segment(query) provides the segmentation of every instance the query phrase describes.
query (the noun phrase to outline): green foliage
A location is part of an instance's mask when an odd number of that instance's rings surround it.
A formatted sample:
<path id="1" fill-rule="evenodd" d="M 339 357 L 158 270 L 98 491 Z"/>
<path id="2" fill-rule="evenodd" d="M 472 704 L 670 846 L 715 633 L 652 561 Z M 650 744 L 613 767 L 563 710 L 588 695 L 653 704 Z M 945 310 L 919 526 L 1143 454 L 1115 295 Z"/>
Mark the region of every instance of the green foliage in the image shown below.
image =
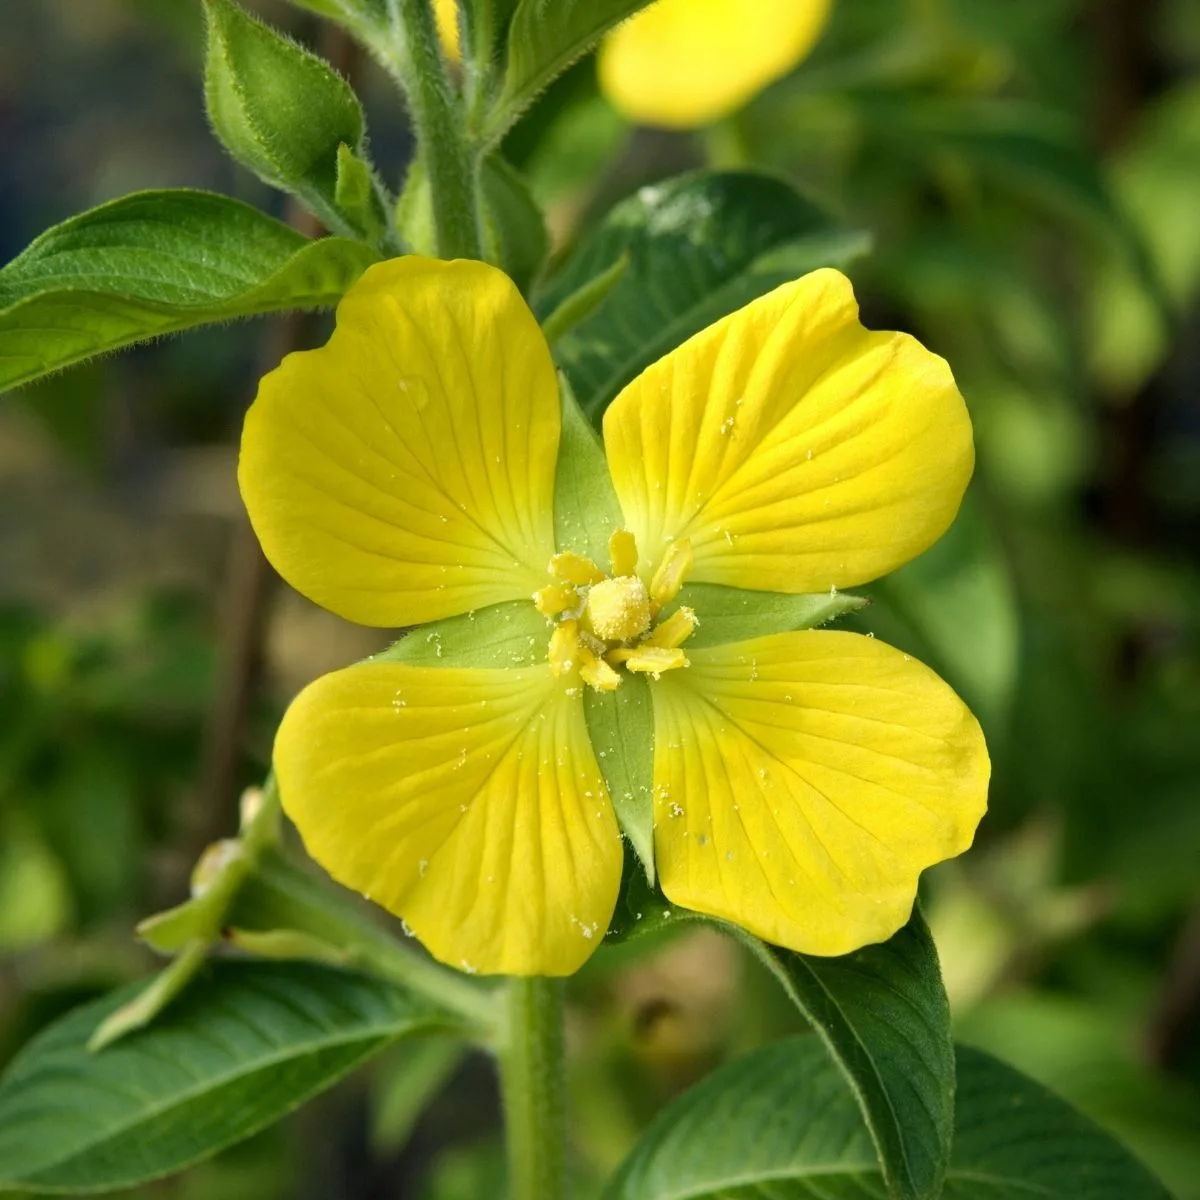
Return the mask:
<path id="1" fill-rule="evenodd" d="M 171 1006 L 155 1026 L 93 1056 L 85 1046 L 94 1029 L 125 997 L 120 994 L 78 1009 L 37 1037 L 14 1061 L 0 1084 L 0 1189 L 79 1193 L 127 1186 L 179 1170 L 277 1119 L 401 1036 L 454 1028 L 453 1019 L 429 1003 L 366 977 L 312 964 L 218 963 Z"/>
<path id="2" fill-rule="evenodd" d="M 209 117 L 218 136 L 233 156 L 267 183 L 295 194 L 333 231 L 354 236 L 357 222 L 346 219 L 337 202 L 341 146 L 359 152 L 366 126 L 360 104 L 352 89 L 328 64 L 243 12 L 230 0 L 205 0 L 208 23 L 205 94 Z"/>
<path id="3" fill-rule="evenodd" d="M 548 316 L 582 288 L 627 257 L 629 266 L 594 312 L 556 343 L 556 358 L 568 376 L 583 410 L 594 422 L 617 393 L 645 367 L 712 322 L 779 285 L 819 266 L 843 266 L 866 251 L 866 235 L 840 231 L 823 212 L 779 179 L 743 171 L 695 174 L 644 190 L 617 206 L 585 239 L 550 285 L 537 298 L 537 312 Z"/>
<path id="4" fill-rule="evenodd" d="M 481 132 L 483 144 L 489 147 L 496 145 L 521 114 L 551 82 L 593 46 L 607 30 L 645 6 L 650 0 L 559 0 L 550 4 L 545 0 L 519 0 L 513 13 L 509 33 L 502 91 L 488 113 Z"/>
<path id="5" fill-rule="evenodd" d="M 0 271 L 0 389 L 10 388 L 92 357 L 142 340 L 229 319 L 291 309 L 331 307 L 376 256 L 364 246 L 337 237 L 314 242 L 238 201 L 205 192 L 179 190 L 138 193 L 93 209 L 47 231 Z"/>
<path id="6" fill-rule="evenodd" d="M 950 1149 L 955 1079 L 949 1008 L 942 984 L 936 948 L 920 910 L 915 910 L 907 925 L 882 945 L 869 946 L 843 957 L 827 959 L 781 951 L 750 939 L 744 939 L 820 1035 L 849 1082 L 875 1144 L 889 1195 L 900 1200 L 918 1200 L 939 1194 Z"/>
<path id="7" fill-rule="evenodd" d="M 780 1200 L 884 1200 L 888 1195 L 852 1095 L 815 1038 L 778 1042 L 722 1069 L 670 1106 L 644 1135 L 605 1194 L 605 1200 L 732 1200 L 767 1194 Z M 1061 1200 L 1168 1200 L 1165 1191 L 1108 1135 L 1041 1087 L 981 1052 L 959 1048 L 954 1148 L 941 1195 L 947 1200 L 1020 1200 L 1033 1194 Z"/>

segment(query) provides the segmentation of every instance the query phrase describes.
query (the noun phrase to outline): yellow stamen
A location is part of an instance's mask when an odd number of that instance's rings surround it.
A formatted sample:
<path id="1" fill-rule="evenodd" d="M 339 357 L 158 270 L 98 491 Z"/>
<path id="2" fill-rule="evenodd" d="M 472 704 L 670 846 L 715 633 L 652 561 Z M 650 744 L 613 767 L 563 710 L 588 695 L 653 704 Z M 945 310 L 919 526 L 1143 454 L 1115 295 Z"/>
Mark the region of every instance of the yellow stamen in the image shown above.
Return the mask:
<path id="1" fill-rule="evenodd" d="M 593 633 L 604 641 L 625 641 L 639 637 L 649 629 L 651 618 L 650 598 L 644 583 L 637 576 L 624 576 L 613 579 L 607 579 L 593 586 L 588 594 L 583 617 Z"/>
<path id="2" fill-rule="evenodd" d="M 595 689 L 603 692 L 615 691 L 621 684 L 621 675 L 606 662 L 581 646 L 582 665 L 580 671 L 581 679 Z"/>
<path id="3" fill-rule="evenodd" d="M 683 651 L 677 648 L 654 647 L 642 645 L 633 649 L 624 660 L 626 668 L 631 671 L 651 674 L 655 676 L 665 671 L 687 667 L 690 663 Z"/>
<path id="4" fill-rule="evenodd" d="M 573 670 L 579 664 L 580 652 L 577 621 L 567 620 L 557 625 L 550 639 L 548 657 L 551 670 L 555 676 L 562 676 Z"/>
<path id="5" fill-rule="evenodd" d="M 609 540 L 609 552 L 612 575 L 616 577 L 634 575 L 637 567 L 638 551 L 634 534 L 630 530 L 621 529 L 614 531 Z"/>
<path id="6" fill-rule="evenodd" d="M 693 609 L 682 605 L 678 610 L 655 627 L 643 642 L 644 646 L 653 647 L 674 648 L 683 644 L 700 624 Z"/>
<path id="7" fill-rule="evenodd" d="M 532 599 L 538 611 L 544 616 L 553 617 L 576 606 L 580 598 L 574 588 L 564 584 L 550 584 L 533 593 Z"/>
<path id="8" fill-rule="evenodd" d="M 589 558 L 569 551 L 554 554 L 549 563 L 549 572 L 557 579 L 578 586 L 597 584 L 606 578 L 604 574 Z"/>
<path id="9" fill-rule="evenodd" d="M 679 593 L 685 576 L 692 566 L 693 554 L 690 539 L 681 539 L 671 543 L 653 577 L 650 587 L 650 594 L 655 613 Z"/>

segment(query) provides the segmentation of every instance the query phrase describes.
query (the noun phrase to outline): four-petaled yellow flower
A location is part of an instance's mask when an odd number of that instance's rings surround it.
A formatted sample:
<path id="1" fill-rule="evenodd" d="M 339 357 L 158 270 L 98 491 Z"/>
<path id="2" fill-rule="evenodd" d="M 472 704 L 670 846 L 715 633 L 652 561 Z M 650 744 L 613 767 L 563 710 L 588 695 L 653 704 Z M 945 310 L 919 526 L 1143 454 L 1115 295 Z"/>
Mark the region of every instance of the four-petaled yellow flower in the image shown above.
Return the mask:
<path id="1" fill-rule="evenodd" d="M 608 35 L 599 52 L 599 77 L 602 90 L 621 113 L 638 122 L 672 128 L 692 128 L 711 123 L 741 108 L 758 92 L 787 73 L 806 57 L 826 26 L 832 0 L 658 0 Z"/>
<path id="2" fill-rule="evenodd" d="M 766 295 L 686 341 L 627 385 L 604 416 L 603 445 L 623 520 L 610 532 L 608 568 L 557 542 L 553 499 L 563 411 L 551 352 L 531 312 L 507 277 L 483 263 L 405 257 L 375 266 L 344 297 L 326 347 L 290 356 L 264 380 L 246 421 L 238 479 L 267 557 L 300 592 L 353 622 L 405 627 L 516 603 L 545 631 L 534 655 L 513 668 L 370 661 L 320 678 L 295 699 L 278 732 L 274 759 L 283 802 L 315 859 L 337 878 L 400 916 L 439 960 L 486 972 L 563 975 L 577 969 L 604 937 L 621 882 L 623 847 L 603 768 L 590 740 L 585 708 L 639 673 L 653 698 L 653 843 L 661 888 L 675 903 L 738 923 L 776 945 L 833 956 L 888 937 L 908 919 L 920 871 L 967 848 L 984 809 L 989 765 L 979 725 L 955 694 L 925 666 L 865 635 L 810 629 L 690 648 L 687 641 L 706 613 L 678 606 L 681 582 L 799 595 L 871 581 L 926 549 L 952 521 L 974 464 L 970 422 L 947 365 L 906 335 L 865 331 L 846 278 L 822 269 Z"/>

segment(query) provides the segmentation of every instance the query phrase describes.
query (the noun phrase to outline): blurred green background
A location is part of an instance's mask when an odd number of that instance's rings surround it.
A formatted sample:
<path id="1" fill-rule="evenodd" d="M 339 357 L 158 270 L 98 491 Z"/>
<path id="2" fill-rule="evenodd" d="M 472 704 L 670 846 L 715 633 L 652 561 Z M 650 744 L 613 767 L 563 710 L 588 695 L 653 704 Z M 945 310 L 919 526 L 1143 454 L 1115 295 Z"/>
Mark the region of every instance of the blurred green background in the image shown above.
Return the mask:
<path id="1" fill-rule="evenodd" d="M 761 166 L 786 175 L 875 243 L 852 272 L 870 326 L 910 330 L 951 361 L 975 419 L 979 467 L 966 508 L 951 533 L 922 559 L 865 592 L 876 601 L 854 624 L 923 657 L 967 698 L 986 725 L 996 774 L 977 849 L 928 875 L 924 890 L 962 1040 L 985 1046 L 1055 1088 L 1129 1143 L 1184 1200 L 1200 1197 L 1200 196 L 1200 5 L 1194 0 L 843 0 L 814 56 L 734 118 L 697 136 L 629 129 L 598 94 L 590 61 L 571 70 L 510 136 L 505 150 L 545 205 L 557 246 L 639 185 L 703 164 Z M 236 792 L 263 775 L 275 721 L 299 685 L 378 646 L 380 635 L 346 626 L 264 576 L 247 546 L 233 474 L 240 417 L 270 356 L 271 326 L 259 323 L 202 332 L 129 352 L 0 399 L 0 1061 L 59 1011 L 155 967 L 131 935 L 136 919 L 182 898 L 191 864 L 208 840 L 232 831 Z M 282 212 L 281 200 L 225 158 L 206 128 L 200 88 L 200 5 L 173 0 L 3 0 L 0 20 L 0 262 L 54 221 L 142 186 L 203 186 Z M 202 1200 L 419 1197 L 444 1200 L 495 1193 L 500 1164 L 495 1086 L 486 1063 L 435 1041 L 403 1047 L 287 1122 L 183 1177 L 137 1193 Z M 721 1060 L 792 1028 L 796 1015 L 727 941 L 693 932 L 658 944 L 605 948 L 574 982 L 570 1031 L 580 1189 L 616 1162 L 654 1109 Z M 344 61 L 368 103 L 375 159 L 396 180 L 410 151 L 402 110 L 370 63 Z M 266 0 L 250 7 L 316 45 L 322 32 L 298 11 Z"/>

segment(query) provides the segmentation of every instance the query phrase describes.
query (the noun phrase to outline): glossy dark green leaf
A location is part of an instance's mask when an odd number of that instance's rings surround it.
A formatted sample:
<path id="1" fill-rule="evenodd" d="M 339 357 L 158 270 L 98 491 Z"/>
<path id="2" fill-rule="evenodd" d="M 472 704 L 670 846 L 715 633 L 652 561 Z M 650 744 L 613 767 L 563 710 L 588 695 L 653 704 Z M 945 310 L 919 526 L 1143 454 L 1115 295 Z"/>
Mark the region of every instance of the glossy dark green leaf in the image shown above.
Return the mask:
<path id="1" fill-rule="evenodd" d="M 542 0 L 519 0 L 509 29 L 503 88 L 484 121 L 482 134 L 485 145 L 495 146 L 520 115 L 553 80 L 596 44 L 604 32 L 648 4 L 648 0 Z"/>
<path id="2" fill-rule="evenodd" d="M 242 203 L 213 193 L 185 190 L 137 193 L 79 215 L 45 232 L 0 272 L 0 390 L 31 381 L 50 372 L 132 343 L 214 322 L 284 310 L 331 307 L 376 257 L 366 246 L 339 237 L 313 241 Z"/>
<path id="3" fill-rule="evenodd" d="M 918 1200 L 938 1194 L 950 1149 L 955 1079 L 949 1010 L 933 940 L 921 913 L 915 910 L 907 925 L 886 942 L 837 958 L 822 958 L 785 951 L 743 936 L 754 954 L 775 975 L 791 999 L 818 1032 L 851 1085 L 877 1149 L 891 1197 Z"/>
<path id="4" fill-rule="evenodd" d="M 718 1071 L 671 1105 L 647 1130 L 605 1192 L 605 1200 L 848 1200 L 885 1200 L 889 1195 L 852 1093 L 816 1038 L 798 1038 L 770 1045 Z M 1168 1200 L 1167 1193 L 1116 1141 L 1061 1100 L 1007 1066 L 978 1051 L 960 1048 L 957 1053 L 959 1088 L 955 1110 L 956 1135 L 942 1200 Z M 937 1191 L 922 1193 L 923 1200 L 935 1200 Z"/>
<path id="5" fill-rule="evenodd" d="M 309 963 L 216 962 L 151 1026 L 94 1055 L 85 1046 L 96 1026 L 129 995 L 120 993 L 74 1011 L 27 1044 L 0 1081 L 0 1189 L 77 1194 L 128 1186 L 172 1173 L 254 1133 L 290 1111 L 401 1036 L 427 1031 L 453 1031 L 455 1020 L 431 1004 L 369 977 Z"/>
<path id="6" fill-rule="evenodd" d="M 843 266 L 866 252 L 867 235 L 842 231 L 819 209 L 778 178 L 747 172 L 711 172 L 688 176 L 645 189 L 617 206 L 583 243 L 537 300 L 536 309 L 543 318 L 626 256 L 630 266 L 595 311 L 556 343 L 555 358 L 568 375 L 584 413 L 594 422 L 623 386 L 654 361 L 709 324 L 777 286 L 820 266 Z"/>

